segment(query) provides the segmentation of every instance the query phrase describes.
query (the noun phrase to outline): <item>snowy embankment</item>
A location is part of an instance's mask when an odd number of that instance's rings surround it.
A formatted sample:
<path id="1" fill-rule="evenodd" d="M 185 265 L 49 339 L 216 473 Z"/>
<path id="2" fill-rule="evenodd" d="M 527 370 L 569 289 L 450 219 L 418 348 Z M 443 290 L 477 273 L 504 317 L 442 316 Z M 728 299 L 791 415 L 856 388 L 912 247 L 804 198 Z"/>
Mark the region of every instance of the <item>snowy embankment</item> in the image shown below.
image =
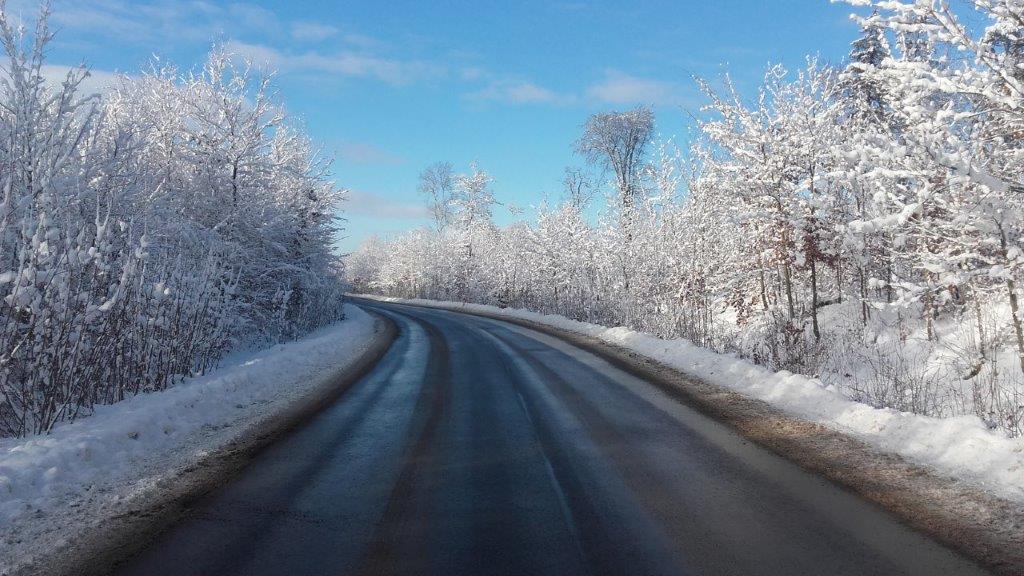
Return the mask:
<path id="1" fill-rule="evenodd" d="M 834 386 L 826 386 L 817 379 L 784 371 L 775 372 L 742 359 L 696 346 L 684 339 L 666 340 L 622 327 L 611 328 L 572 320 L 556 315 L 545 315 L 519 309 L 505 309 L 484 305 L 360 295 L 365 298 L 430 307 L 443 308 L 525 320 L 593 338 L 631 350 L 692 376 L 766 402 L 798 417 L 824 425 L 857 438 L 878 449 L 899 455 L 912 462 L 930 467 L 942 474 L 970 482 L 999 496 L 1024 503 L 1024 438 L 1011 438 L 999 431 L 990 429 L 976 416 L 937 418 L 873 407 L 844 397 Z"/>
<path id="2" fill-rule="evenodd" d="M 345 306 L 346 319 L 297 341 L 228 357 L 219 368 L 209 374 L 189 379 L 166 391 L 139 395 L 116 404 L 97 407 L 94 415 L 56 427 L 50 435 L 0 440 L 0 574 L 27 555 L 45 553 L 45 547 L 75 535 L 74 517 L 97 521 L 118 513 L 120 503 L 126 502 L 185 469 L 213 451 L 232 442 L 259 423 L 332 382 L 339 372 L 352 365 L 369 349 L 375 337 L 375 319 L 354 305 Z"/>

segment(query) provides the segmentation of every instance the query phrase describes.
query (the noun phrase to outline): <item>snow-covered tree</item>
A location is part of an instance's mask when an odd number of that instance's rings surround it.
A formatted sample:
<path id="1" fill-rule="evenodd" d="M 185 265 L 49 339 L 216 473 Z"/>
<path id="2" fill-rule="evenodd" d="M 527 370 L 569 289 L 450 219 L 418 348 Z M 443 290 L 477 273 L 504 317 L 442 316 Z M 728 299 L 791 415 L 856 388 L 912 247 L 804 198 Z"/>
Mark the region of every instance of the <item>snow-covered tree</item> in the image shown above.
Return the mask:
<path id="1" fill-rule="evenodd" d="M 612 171 L 621 209 L 626 213 L 638 202 L 643 190 L 641 182 L 646 156 L 646 150 L 654 134 L 654 119 L 652 111 L 648 108 L 642 106 L 623 112 L 608 112 L 595 114 L 588 119 L 583 128 L 583 133 L 576 144 L 576 150 L 591 163 Z"/>
<path id="2" fill-rule="evenodd" d="M 207 370 L 238 343 L 295 337 L 341 316 L 340 265 L 331 252 L 336 227 L 334 214 L 339 195 L 327 178 L 326 167 L 304 135 L 289 124 L 285 113 L 270 97 L 269 83 L 224 51 L 215 48 L 203 70 L 183 76 L 171 67 L 156 68 L 138 77 L 122 77 L 105 96 L 83 96 L 79 87 L 89 71 L 75 68 L 59 84 L 44 79 L 44 57 L 51 35 L 45 6 L 31 34 L 16 25 L 0 3 L 0 38 L 7 61 L 0 74 L 0 258 L 0 436 L 46 432 L 55 424 L 140 392 L 163 389 L 183 376 Z"/>
<path id="3" fill-rule="evenodd" d="M 610 325 L 623 325 L 740 354 L 762 363 L 816 375 L 857 399 L 884 406 L 935 414 L 972 412 L 1015 434 L 1024 433 L 1024 339 L 1021 284 L 1024 267 L 1024 157 L 1020 135 L 1024 133 L 1024 9 L 1017 0 L 977 0 L 954 9 L 941 0 L 851 0 L 872 12 L 856 18 L 860 31 L 844 64 L 833 69 L 812 58 L 801 70 L 770 66 L 754 99 L 740 93 L 726 77 L 723 88 L 700 82 L 709 104 L 694 121 L 695 136 L 683 155 L 668 144 L 653 146 L 653 116 L 648 109 L 595 114 L 587 122 L 575 151 L 614 177 L 607 188 L 594 187 L 594 198 L 606 198 L 596 216 L 584 209 L 588 199 L 581 171 L 568 172 L 566 202 L 539 206 L 536 221 L 504 227 L 492 225 L 486 210 L 467 210 L 464 198 L 451 201 L 450 208 L 475 224 L 444 233 L 417 231 L 384 244 L 370 243 L 351 262 L 380 262 L 378 272 L 360 270 L 380 292 L 524 307 Z M 463 181 L 462 189 L 487 189 L 483 176 Z M 482 193 L 480 206 L 492 206 L 494 198 Z"/>

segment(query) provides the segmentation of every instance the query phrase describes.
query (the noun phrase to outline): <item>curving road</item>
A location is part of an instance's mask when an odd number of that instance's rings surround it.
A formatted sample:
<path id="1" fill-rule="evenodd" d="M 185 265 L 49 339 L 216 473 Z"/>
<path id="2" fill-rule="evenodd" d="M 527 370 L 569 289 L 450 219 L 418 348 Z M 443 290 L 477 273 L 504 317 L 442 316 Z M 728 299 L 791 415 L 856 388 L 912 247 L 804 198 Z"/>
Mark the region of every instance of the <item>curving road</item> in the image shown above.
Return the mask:
<path id="1" fill-rule="evenodd" d="M 896 522 L 883 511 L 757 447 L 644 382 L 593 355 L 557 339 L 510 324 L 444 311 L 383 304 L 365 305 L 396 322 L 400 336 L 378 365 L 336 403 L 295 433 L 260 454 L 237 479 L 195 506 L 189 515 L 116 573 L 126 575 L 400 574 L 421 575 L 532 575 L 619 574 L 810 575 L 981 574 L 973 564 Z"/>

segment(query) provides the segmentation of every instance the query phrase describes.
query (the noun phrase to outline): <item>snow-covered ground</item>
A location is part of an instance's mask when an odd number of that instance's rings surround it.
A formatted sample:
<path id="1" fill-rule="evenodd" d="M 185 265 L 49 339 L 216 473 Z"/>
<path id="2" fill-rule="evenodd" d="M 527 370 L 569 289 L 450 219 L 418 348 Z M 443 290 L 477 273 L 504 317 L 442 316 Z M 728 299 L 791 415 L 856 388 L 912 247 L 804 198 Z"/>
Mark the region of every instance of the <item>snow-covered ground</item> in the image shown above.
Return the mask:
<path id="1" fill-rule="evenodd" d="M 113 405 L 97 407 L 94 415 L 56 427 L 48 436 L 0 439 L 0 574 L 32 554 L 73 534 L 80 527 L 69 521 L 69 511 L 74 509 L 74 517 L 96 520 L 118 512 L 118 503 L 127 501 L 165 479 L 171 478 L 206 454 L 228 444 L 256 423 L 330 382 L 331 378 L 358 359 L 374 339 L 375 324 L 372 317 L 354 305 L 346 305 L 346 319 L 297 341 L 228 357 L 215 372 L 186 380 L 167 391 L 140 395 Z"/>
<path id="2" fill-rule="evenodd" d="M 1024 438 L 1011 438 L 1002 432 L 990 428 L 977 416 L 938 418 L 870 406 L 847 398 L 834 386 L 827 386 L 818 379 L 783 371 L 775 372 L 729 354 L 721 354 L 696 346 L 684 339 L 666 340 L 622 327 L 611 328 L 518 309 L 505 309 L 484 305 L 360 295 L 365 298 L 482 313 L 525 320 L 588 336 L 629 349 L 695 377 L 767 402 L 796 416 L 825 425 L 855 437 L 878 449 L 899 455 L 910 461 L 930 467 L 942 474 L 970 482 L 999 496 L 1024 503 Z"/>

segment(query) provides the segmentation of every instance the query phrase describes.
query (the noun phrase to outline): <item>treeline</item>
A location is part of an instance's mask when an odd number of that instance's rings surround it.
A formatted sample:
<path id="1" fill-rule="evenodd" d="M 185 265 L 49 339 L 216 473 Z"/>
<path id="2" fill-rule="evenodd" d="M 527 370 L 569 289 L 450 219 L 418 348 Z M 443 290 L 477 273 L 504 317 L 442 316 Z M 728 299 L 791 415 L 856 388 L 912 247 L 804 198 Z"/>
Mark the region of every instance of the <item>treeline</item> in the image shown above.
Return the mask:
<path id="1" fill-rule="evenodd" d="M 567 169 L 566 196 L 558 206 L 541 206 L 536 220 L 498 228 L 490 219 L 486 176 L 454 176 L 449 165 L 432 166 L 422 180 L 438 225 L 385 241 L 373 239 L 349 258 L 349 279 L 358 289 L 401 296 L 478 302 L 526 308 L 608 325 L 624 325 L 668 337 L 684 337 L 717 350 L 735 352 L 769 366 L 821 377 L 824 383 L 871 404 L 935 415 L 974 414 L 1015 435 L 1024 431 L 1024 334 L 1021 323 L 1021 272 L 1024 267 L 1024 11 L 1017 1 L 976 2 L 970 14 L 956 14 L 941 2 L 875 2 L 875 13 L 859 19 L 861 31 L 843 67 L 824 66 L 812 59 L 799 71 L 770 68 L 758 93 L 745 99 L 729 83 L 700 83 L 709 103 L 696 120 L 698 135 L 683 154 L 669 142 L 654 142 L 653 115 L 645 109 L 594 115 L 585 125 L 576 150 L 605 176 L 606 186 L 593 186 L 587 170 Z M 588 217 L 587 201 L 596 189 L 607 196 L 597 219 Z"/>
<path id="2" fill-rule="evenodd" d="M 0 3 L 0 36 L 6 56 L 0 79 L 0 437 L 45 432 L 55 424 L 141 392 L 165 389 L 180 377 L 206 371 L 236 345 L 292 338 L 341 317 L 339 270 L 330 251 L 336 224 L 331 214 L 339 197 L 312 145 L 271 99 L 268 82 L 235 63 L 231 55 L 215 49 L 203 69 L 189 74 L 164 66 L 136 76 L 124 76 L 104 95 L 89 95 L 81 88 L 89 72 L 73 68 L 62 81 L 47 80 L 44 54 L 51 37 L 45 8 L 32 33 L 21 31 Z"/>

